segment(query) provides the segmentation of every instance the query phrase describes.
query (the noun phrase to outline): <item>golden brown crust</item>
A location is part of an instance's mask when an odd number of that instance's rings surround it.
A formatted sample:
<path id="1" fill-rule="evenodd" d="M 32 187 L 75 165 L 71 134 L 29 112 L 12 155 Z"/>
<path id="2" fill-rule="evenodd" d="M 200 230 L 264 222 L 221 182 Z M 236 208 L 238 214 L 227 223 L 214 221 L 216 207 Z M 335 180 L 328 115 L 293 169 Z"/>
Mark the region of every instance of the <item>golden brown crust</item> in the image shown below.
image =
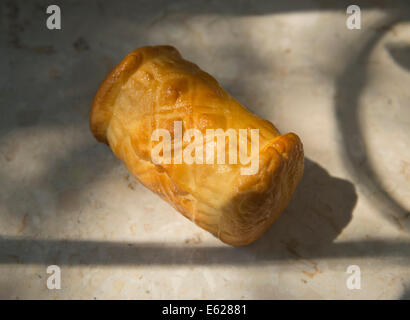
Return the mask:
<path id="1" fill-rule="evenodd" d="M 101 85 L 94 99 L 90 119 L 90 127 L 97 140 L 108 143 L 116 156 L 122 160 L 130 171 L 147 187 L 158 194 L 186 217 L 227 243 L 233 245 L 245 245 L 257 239 L 276 219 L 288 203 L 303 173 L 303 147 L 299 138 L 293 133 L 281 135 L 271 123 L 252 114 L 220 87 L 216 80 L 197 66 L 183 59 L 175 48 L 169 46 L 142 47 L 132 52 L 109 74 Z M 184 130 L 194 128 L 203 132 L 207 129 L 259 129 L 259 169 L 256 174 L 247 176 L 240 174 L 241 165 L 175 164 L 159 165 L 153 163 L 150 152 L 152 148 L 150 137 L 153 131 L 158 128 L 169 129 L 172 133 L 174 124 L 177 120 L 182 122 Z"/>
<path id="2" fill-rule="evenodd" d="M 139 48 L 129 54 L 109 73 L 101 84 L 93 100 L 90 118 L 90 128 L 96 139 L 101 142 L 108 143 L 106 136 L 106 131 L 112 115 L 112 111 L 115 103 L 115 100 L 122 85 L 127 81 L 129 77 L 138 67 L 141 62 L 142 57 L 141 57 Z"/>

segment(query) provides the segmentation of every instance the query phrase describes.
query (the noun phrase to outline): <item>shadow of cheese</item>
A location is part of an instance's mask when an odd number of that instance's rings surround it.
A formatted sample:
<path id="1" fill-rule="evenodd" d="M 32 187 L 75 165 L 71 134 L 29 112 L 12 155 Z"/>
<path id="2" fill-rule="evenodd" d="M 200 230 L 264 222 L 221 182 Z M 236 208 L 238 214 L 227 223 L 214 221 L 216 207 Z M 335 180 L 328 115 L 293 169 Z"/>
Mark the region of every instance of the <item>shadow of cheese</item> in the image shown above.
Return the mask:
<path id="1" fill-rule="evenodd" d="M 260 256 L 277 249 L 279 255 L 298 257 L 302 255 L 315 256 L 315 251 L 320 247 L 324 248 L 332 244 L 333 240 L 337 238 L 352 219 L 352 213 L 357 200 L 357 195 L 353 184 L 346 180 L 330 176 L 326 170 L 314 162 L 305 158 L 305 170 L 304 175 L 289 204 L 280 217 L 262 237 L 250 246 L 249 250 L 256 250 Z M 325 249 L 323 256 L 328 255 Z M 329 251 L 329 256 L 333 255 Z"/>

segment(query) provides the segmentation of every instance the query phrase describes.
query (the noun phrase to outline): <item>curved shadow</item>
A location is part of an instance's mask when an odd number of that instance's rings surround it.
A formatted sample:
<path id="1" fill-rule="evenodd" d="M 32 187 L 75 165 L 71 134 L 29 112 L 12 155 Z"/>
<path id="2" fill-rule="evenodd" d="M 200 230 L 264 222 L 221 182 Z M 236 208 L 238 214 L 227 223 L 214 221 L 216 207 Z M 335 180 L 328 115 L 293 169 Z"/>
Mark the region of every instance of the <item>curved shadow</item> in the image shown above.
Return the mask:
<path id="1" fill-rule="evenodd" d="M 390 28 L 402 20 L 398 19 L 393 19 L 388 22 L 389 27 L 373 34 L 361 50 L 359 54 L 352 59 L 336 82 L 336 97 L 334 105 L 338 127 L 341 133 L 343 149 L 342 157 L 346 166 L 357 182 L 364 186 L 368 193 L 374 194 L 376 201 L 375 205 L 384 216 L 401 230 L 410 231 L 402 222 L 410 216 L 410 213 L 397 202 L 383 187 L 371 163 L 367 154 L 366 145 L 361 129 L 358 115 L 359 109 L 359 101 L 362 90 L 366 83 L 367 77 L 368 59 L 372 51 L 379 41 Z"/>
<path id="2" fill-rule="evenodd" d="M 408 45 L 406 46 L 394 44 L 391 44 L 386 46 L 386 48 L 392 57 L 395 62 L 401 67 L 410 72 L 410 46 Z"/>

